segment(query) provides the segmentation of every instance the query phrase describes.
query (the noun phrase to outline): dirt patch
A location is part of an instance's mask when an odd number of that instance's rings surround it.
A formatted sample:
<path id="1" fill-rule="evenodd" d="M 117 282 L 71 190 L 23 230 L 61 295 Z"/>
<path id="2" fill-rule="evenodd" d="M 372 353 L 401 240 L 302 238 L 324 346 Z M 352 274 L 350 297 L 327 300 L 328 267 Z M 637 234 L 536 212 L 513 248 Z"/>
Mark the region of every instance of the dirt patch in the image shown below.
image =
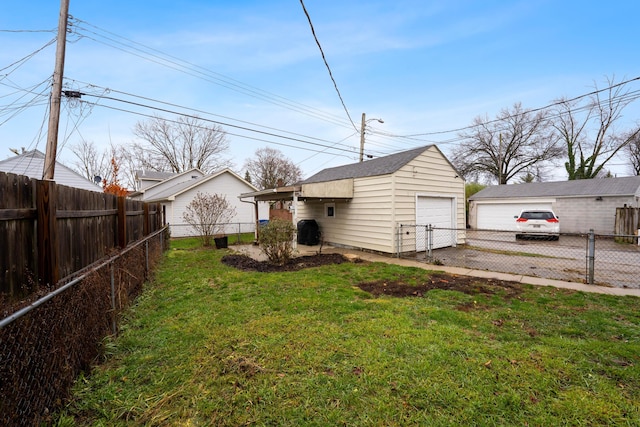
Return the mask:
<path id="1" fill-rule="evenodd" d="M 464 276 L 442 273 L 430 275 L 425 282 L 417 284 L 407 284 L 401 281 L 389 281 L 381 280 L 373 282 L 362 283 L 358 285 L 360 289 L 370 293 L 375 296 L 386 295 L 397 297 L 423 297 L 428 291 L 436 289 L 456 291 L 471 295 L 476 295 L 480 294 L 491 295 L 498 294 L 507 299 L 515 297 L 522 293 L 522 288 L 518 282 L 507 281 L 495 279 L 481 279 L 469 276 Z"/>
<path id="2" fill-rule="evenodd" d="M 382 280 L 357 284 L 359 288 L 376 296 L 387 295 L 397 297 L 423 297 L 428 291 L 436 289 L 456 291 L 471 295 L 500 295 L 505 299 L 510 299 L 516 297 L 522 293 L 522 286 L 517 282 L 487 278 L 487 279 L 468 276 L 455 275 L 446 273 L 437 273 L 429 276 L 424 282 L 417 284 L 408 284 L 398 280 Z M 341 254 L 318 254 L 298 257 L 290 259 L 284 266 L 273 265 L 266 261 L 258 261 L 246 255 L 237 254 L 223 256 L 222 262 L 227 265 L 245 271 L 272 272 L 297 271 L 306 268 L 349 262 L 364 262 L 359 259 L 349 260 Z"/>
<path id="3" fill-rule="evenodd" d="M 334 254 L 321 254 L 309 255 L 292 258 L 288 262 L 281 266 L 271 264 L 267 261 L 258 261 L 246 255 L 238 254 L 225 255 L 220 261 L 226 265 L 245 271 L 272 272 L 295 271 L 307 268 L 335 264 L 339 264 L 347 262 L 354 262 L 348 260 L 341 254 Z"/>

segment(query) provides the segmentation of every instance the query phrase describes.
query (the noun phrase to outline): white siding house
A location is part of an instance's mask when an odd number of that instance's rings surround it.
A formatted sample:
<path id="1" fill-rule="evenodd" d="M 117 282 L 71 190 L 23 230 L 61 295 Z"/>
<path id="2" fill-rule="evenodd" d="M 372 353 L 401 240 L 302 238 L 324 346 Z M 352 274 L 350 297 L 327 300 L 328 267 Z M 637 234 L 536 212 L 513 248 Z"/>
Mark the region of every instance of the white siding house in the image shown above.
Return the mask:
<path id="1" fill-rule="evenodd" d="M 313 219 L 318 223 L 325 243 L 385 253 L 396 253 L 398 244 L 397 233 L 400 224 L 421 225 L 431 224 L 448 229 L 450 238 L 440 246 L 453 246 L 464 241 L 464 233 L 454 233 L 453 229 L 465 230 L 464 182 L 451 164 L 435 145 L 431 145 L 359 163 L 326 169 L 292 187 L 245 194 L 241 197 L 252 197 L 256 200 L 277 200 L 289 195 L 295 202 L 294 221 Z M 411 250 L 424 250 L 417 241 Z"/>
<path id="2" fill-rule="evenodd" d="M 560 233 L 585 233 L 592 229 L 597 233 L 604 234 L 614 233 L 615 225 L 616 207 L 640 207 L 640 176 L 633 177 L 593 179 L 553 182 L 513 184 L 487 187 L 469 198 L 469 224 L 472 229 L 515 230 L 515 217 L 524 209 L 552 209 L 560 219 Z"/>
<path id="3" fill-rule="evenodd" d="M 13 174 L 27 176 L 34 179 L 42 179 L 43 173 L 45 154 L 37 150 L 32 150 L 4 160 L 0 161 L 0 171 Z M 87 179 L 59 162 L 56 162 L 54 174 L 54 180 L 57 184 L 92 191 L 99 192 L 103 191 L 102 187 Z"/>
<path id="4" fill-rule="evenodd" d="M 137 187 L 138 190 L 144 190 L 161 182 L 173 177 L 178 174 L 169 172 L 165 172 L 149 171 L 141 170 L 135 172 L 135 179 L 138 184 Z"/>
<path id="5" fill-rule="evenodd" d="M 255 230 L 256 216 L 255 208 L 253 204 L 241 202 L 238 197 L 241 193 L 257 189 L 228 168 L 209 175 L 205 175 L 197 169 L 174 175 L 173 177 L 145 189 L 137 196 L 147 202 L 161 202 L 165 221 L 171 225 L 171 235 L 177 237 L 196 236 L 194 229 L 183 220 L 183 214 L 198 192 L 209 194 L 218 194 L 226 197 L 227 201 L 235 208 L 236 214 L 225 227 L 225 234 L 251 232 Z M 260 214 L 267 216 L 268 207 L 266 204 L 259 204 Z"/>

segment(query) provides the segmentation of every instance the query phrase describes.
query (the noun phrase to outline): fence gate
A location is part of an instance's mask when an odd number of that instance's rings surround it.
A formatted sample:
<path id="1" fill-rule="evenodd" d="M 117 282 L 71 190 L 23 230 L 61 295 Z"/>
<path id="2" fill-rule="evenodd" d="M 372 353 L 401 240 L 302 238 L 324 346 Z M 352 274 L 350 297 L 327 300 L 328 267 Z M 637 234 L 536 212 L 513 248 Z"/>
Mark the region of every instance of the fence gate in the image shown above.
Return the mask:
<path id="1" fill-rule="evenodd" d="M 434 250 L 434 232 L 435 228 L 430 224 L 426 225 L 400 224 L 398 228 L 397 256 L 400 257 L 408 253 L 420 253 L 425 252 L 425 256 L 427 259 L 431 259 L 433 248 Z"/>

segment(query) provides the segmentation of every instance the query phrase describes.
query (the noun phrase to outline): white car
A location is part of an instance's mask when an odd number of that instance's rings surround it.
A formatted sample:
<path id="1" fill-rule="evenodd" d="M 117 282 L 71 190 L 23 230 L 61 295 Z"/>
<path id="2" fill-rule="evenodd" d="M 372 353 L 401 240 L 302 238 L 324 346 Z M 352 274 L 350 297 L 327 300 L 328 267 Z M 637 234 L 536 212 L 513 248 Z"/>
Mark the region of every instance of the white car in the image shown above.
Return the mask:
<path id="1" fill-rule="evenodd" d="M 551 209 L 533 209 L 531 210 L 522 210 L 519 216 L 515 216 L 516 222 L 516 228 L 518 232 L 516 235 L 516 239 L 527 237 L 539 237 L 548 240 L 559 240 L 560 225 L 559 218 Z"/>

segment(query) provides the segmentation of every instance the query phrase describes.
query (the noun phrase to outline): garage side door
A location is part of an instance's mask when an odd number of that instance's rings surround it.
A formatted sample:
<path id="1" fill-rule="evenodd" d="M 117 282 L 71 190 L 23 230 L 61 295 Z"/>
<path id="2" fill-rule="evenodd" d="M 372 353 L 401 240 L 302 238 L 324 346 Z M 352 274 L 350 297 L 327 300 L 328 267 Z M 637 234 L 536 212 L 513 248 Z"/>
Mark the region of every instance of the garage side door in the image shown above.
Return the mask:
<path id="1" fill-rule="evenodd" d="M 433 249 L 445 247 L 454 246 L 455 242 L 454 219 L 454 198 L 446 197 L 440 197 L 418 196 L 417 203 L 416 223 L 419 225 L 426 225 L 431 224 L 433 227 L 446 229 L 441 231 L 435 230 L 433 238 Z M 424 236 L 417 236 L 416 245 L 416 251 L 425 251 L 426 243 Z"/>
<path id="2" fill-rule="evenodd" d="M 520 214 L 523 209 L 552 209 L 552 203 L 498 203 L 496 204 L 476 204 L 477 225 L 478 229 L 489 230 L 499 230 L 516 231 L 516 223 L 514 217 Z"/>

